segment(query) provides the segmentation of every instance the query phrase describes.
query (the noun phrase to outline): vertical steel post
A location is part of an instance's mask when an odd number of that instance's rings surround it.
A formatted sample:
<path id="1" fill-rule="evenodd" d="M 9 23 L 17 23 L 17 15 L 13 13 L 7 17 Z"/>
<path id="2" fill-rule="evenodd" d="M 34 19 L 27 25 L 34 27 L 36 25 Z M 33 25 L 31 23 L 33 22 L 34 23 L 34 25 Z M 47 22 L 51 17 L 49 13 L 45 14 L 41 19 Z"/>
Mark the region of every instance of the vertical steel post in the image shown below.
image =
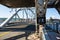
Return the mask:
<path id="1" fill-rule="evenodd" d="M 46 12 L 47 4 L 48 0 L 35 0 L 36 13 L 36 24 L 39 26 L 36 27 L 36 31 L 40 38 L 40 40 L 43 40 L 41 38 L 43 37 L 41 37 L 43 29 L 43 25 L 44 25 L 46 21 L 45 14 L 46 16 Z"/>

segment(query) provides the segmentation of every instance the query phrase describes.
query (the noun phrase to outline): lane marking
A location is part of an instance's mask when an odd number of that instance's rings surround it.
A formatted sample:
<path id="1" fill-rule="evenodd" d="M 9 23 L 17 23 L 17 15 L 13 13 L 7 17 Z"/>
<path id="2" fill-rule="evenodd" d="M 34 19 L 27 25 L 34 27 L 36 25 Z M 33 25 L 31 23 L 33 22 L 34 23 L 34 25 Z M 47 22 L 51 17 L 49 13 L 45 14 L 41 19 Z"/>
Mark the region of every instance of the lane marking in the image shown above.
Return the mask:
<path id="1" fill-rule="evenodd" d="M 11 32 L 5 32 L 1 34 L 0 33 L 0 37 L 1 37 Z"/>

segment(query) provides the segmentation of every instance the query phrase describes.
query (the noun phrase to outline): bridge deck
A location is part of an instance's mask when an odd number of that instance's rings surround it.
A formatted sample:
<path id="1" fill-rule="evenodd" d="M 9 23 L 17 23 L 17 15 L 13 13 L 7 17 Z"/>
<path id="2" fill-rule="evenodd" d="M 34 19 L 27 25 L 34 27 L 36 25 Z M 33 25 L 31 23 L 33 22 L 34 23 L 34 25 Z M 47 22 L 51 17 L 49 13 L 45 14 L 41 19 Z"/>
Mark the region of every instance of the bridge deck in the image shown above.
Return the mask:
<path id="1" fill-rule="evenodd" d="M 14 26 L 8 27 L 0 28 L 0 40 L 26 40 L 28 35 L 32 33 L 31 32 L 33 33 L 35 30 L 35 25 L 30 25 L 32 24 L 28 25 L 24 25 Z"/>

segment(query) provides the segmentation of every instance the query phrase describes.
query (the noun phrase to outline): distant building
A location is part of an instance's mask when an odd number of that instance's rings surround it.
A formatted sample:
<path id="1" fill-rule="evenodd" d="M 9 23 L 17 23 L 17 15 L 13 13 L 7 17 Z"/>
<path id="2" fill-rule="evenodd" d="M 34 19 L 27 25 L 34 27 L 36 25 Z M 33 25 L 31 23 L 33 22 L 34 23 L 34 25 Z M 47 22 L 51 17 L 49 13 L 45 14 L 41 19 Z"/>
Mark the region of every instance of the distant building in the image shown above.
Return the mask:
<path id="1" fill-rule="evenodd" d="M 60 19 L 53 19 L 51 20 L 55 23 L 60 23 Z"/>
<path id="2" fill-rule="evenodd" d="M 60 23 L 60 19 L 50 19 L 45 22 L 47 23 Z"/>

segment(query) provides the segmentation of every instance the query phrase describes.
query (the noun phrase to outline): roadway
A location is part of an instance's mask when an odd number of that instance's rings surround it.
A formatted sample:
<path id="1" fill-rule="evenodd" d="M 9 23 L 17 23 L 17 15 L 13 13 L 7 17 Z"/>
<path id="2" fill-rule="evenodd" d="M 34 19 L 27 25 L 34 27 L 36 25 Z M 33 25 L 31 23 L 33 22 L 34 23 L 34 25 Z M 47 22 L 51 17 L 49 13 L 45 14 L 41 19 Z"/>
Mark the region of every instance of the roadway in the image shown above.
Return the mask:
<path id="1" fill-rule="evenodd" d="M 9 32 L 0 32 L 0 40 L 25 40 L 26 39 L 25 34 L 25 32 L 11 32 L 7 31 Z"/>
<path id="2" fill-rule="evenodd" d="M 31 34 L 30 33 L 31 30 L 32 32 L 31 28 L 32 30 L 32 27 L 34 32 L 35 26 L 30 24 L 25 25 L 27 24 L 24 25 L 20 25 L 16 26 L 18 25 L 13 26 L 9 26 L 1 28 L 0 29 L 0 40 L 26 40 L 27 39 L 27 35 Z M 28 33 L 28 34 L 25 33 L 29 32 Z"/>

